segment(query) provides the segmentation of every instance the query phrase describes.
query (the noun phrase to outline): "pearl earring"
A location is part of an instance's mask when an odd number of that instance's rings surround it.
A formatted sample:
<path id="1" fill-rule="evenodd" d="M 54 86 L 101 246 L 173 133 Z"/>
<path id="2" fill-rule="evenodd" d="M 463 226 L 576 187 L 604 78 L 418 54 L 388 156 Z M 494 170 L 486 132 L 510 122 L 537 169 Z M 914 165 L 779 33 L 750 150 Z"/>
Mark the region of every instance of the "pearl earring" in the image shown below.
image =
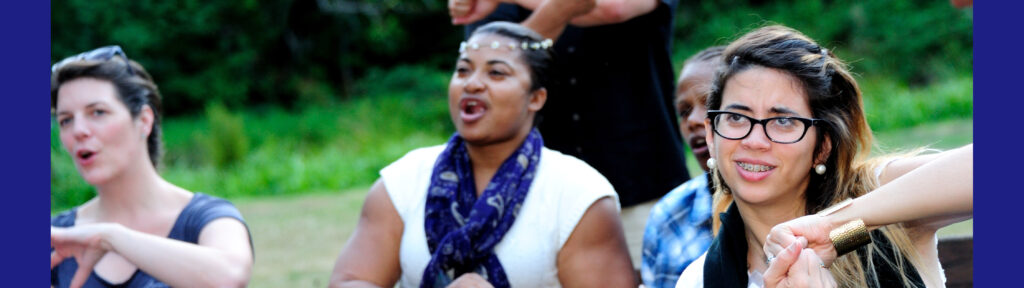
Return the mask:
<path id="1" fill-rule="evenodd" d="M 710 170 L 714 170 L 716 167 L 716 161 L 714 158 L 710 158 L 706 161 L 706 165 L 709 169 Z"/>
<path id="2" fill-rule="evenodd" d="M 820 175 L 824 175 L 827 169 L 827 167 L 823 164 L 819 164 L 815 166 L 815 170 L 816 174 Z"/>

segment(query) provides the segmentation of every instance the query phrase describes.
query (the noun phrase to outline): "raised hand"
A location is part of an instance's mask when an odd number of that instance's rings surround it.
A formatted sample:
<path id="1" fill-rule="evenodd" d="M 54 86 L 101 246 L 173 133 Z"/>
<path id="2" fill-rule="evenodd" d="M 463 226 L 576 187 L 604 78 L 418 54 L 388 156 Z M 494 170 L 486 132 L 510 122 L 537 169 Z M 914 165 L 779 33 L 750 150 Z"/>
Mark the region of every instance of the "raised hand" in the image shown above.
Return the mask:
<path id="1" fill-rule="evenodd" d="M 91 274 L 96 263 L 110 250 L 110 246 L 103 239 L 102 235 L 109 224 L 93 224 L 91 225 L 82 225 L 69 228 L 51 227 L 51 245 L 55 250 L 51 254 L 51 270 L 69 257 L 74 257 L 78 265 L 78 268 L 75 273 L 69 286 L 73 288 L 81 287 Z"/>

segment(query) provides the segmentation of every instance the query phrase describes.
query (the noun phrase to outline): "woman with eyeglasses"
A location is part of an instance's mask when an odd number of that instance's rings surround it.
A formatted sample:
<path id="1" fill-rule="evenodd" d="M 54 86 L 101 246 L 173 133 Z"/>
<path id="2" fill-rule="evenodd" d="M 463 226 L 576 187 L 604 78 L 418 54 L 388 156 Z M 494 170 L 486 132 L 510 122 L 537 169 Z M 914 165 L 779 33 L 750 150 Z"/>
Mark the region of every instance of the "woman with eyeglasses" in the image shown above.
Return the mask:
<path id="1" fill-rule="evenodd" d="M 253 260 L 253 253 L 249 231 L 239 211 L 229 202 L 206 194 L 190 192 L 164 180 L 156 170 L 161 155 L 160 124 L 160 94 L 152 78 L 142 66 L 126 57 L 120 47 L 108 46 L 67 58 L 51 67 L 51 107 L 58 123 L 60 140 L 73 159 L 75 167 L 84 179 L 95 188 L 97 195 L 85 203 L 51 218 L 51 286 L 59 287 L 242 287 L 249 281 Z"/>
<path id="2" fill-rule="evenodd" d="M 833 54 L 796 30 L 780 26 L 769 26 L 752 31 L 730 44 L 723 54 L 724 68 L 718 72 L 707 104 L 706 135 L 711 157 L 708 161 L 716 191 L 713 202 L 714 230 L 717 234 L 707 252 L 683 272 L 676 287 L 943 287 L 943 278 L 936 254 L 935 231 L 941 227 L 971 216 L 972 145 L 938 154 L 922 155 L 910 153 L 868 159 L 873 137 L 864 115 L 859 87 L 842 62 Z M 808 219 L 831 219 L 828 224 L 806 229 Z M 772 228 L 796 218 L 799 222 Z"/>

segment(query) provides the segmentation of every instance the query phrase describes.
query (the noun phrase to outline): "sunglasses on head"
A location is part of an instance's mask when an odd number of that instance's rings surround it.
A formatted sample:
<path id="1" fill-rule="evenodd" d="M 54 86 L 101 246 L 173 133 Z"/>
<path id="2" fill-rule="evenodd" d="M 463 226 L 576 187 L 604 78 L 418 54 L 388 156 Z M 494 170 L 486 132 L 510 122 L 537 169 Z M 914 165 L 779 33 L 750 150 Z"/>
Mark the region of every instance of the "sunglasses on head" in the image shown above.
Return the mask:
<path id="1" fill-rule="evenodd" d="M 129 74 L 135 75 L 134 71 L 129 63 L 128 58 L 119 45 L 111 45 L 98 48 L 68 57 L 51 66 L 51 73 L 55 72 L 63 66 L 71 62 L 84 61 L 108 61 L 119 56 L 125 61 Z"/>

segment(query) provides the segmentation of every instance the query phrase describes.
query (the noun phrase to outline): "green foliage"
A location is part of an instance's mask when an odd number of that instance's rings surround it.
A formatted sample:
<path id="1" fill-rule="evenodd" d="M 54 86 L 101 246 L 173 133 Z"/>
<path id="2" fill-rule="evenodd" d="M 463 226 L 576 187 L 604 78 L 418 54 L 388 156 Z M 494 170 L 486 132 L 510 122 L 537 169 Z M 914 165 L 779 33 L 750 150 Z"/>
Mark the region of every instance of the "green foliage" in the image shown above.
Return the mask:
<path id="1" fill-rule="evenodd" d="M 51 61 L 55 62 L 67 56 L 100 46 L 115 44 L 121 45 L 129 57 L 143 64 L 155 78 L 163 93 L 165 114 L 171 116 L 200 113 L 207 102 L 219 102 L 231 109 L 254 105 L 281 105 L 288 108 L 327 104 L 335 100 L 353 97 L 351 86 L 372 67 L 380 69 L 407 63 L 427 63 L 436 68 L 448 61 L 461 36 L 462 28 L 450 25 L 444 4 L 431 1 L 397 0 L 388 1 L 352 0 L 197 1 L 193 0 L 147 1 L 119 0 L 90 1 L 82 0 L 58 0 L 52 4 L 52 37 Z"/>
<path id="2" fill-rule="evenodd" d="M 51 149 L 50 153 L 51 161 L 51 210 L 56 211 L 67 209 L 74 205 L 82 204 L 95 195 L 95 191 L 93 187 L 89 186 L 80 175 L 74 165 L 69 154 L 61 148 L 61 150 L 55 150 Z"/>
<path id="3" fill-rule="evenodd" d="M 451 71 L 434 69 L 423 66 L 413 66 L 403 65 L 388 69 L 371 68 L 366 77 L 356 84 L 354 90 L 358 95 L 392 95 L 404 97 L 421 99 L 427 97 L 435 97 L 447 95 L 447 85 L 451 77 Z"/>
<path id="4" fill-rule="evenodd" d="M 676 18 L 673 61 L 678 69 L 686 58 L 709 46 L 726 44 L 750 30 L 769 24 L 781 24 L 797 29 L 833 51 L 842 59 L 852 62 L 854 70 L 863 75 L 883 75 L 899 82 L 920 86 L 971 73 L 973 62 L 973 11 L 953 8 L 948 1 L 862 1 L 848 0 L 826 1 L 814 0 L 760 1 L 685 1 L 681 2 Z"/>
<path id="5" fill-rule="evenodd" d="M 926 87 L 912 87 L 881 76 L 860 81 L 864 97 L 865 113 L 871 127 L 878 131 L 882 131 L 908 127 L 929 123 L 945 119 L 973 118 L 973 76 L 968 76 L 952 78 Z"/>
<path id="6" fill-rule="evenodd" d="M 207 123 L 209 128 L 209 133 L 200 136 L 206 144 L 208 154 L 214 165 L 218 168 L 225 168 L 241 161 L 246 157 L 249 147 L 248 139 L 243 128 L 243 121 L 241 117 L 234 115 L 219 103 L 215 103 L 207 107 L 206 112 Z"/>
<path id="7" fill-rule="evenodd" d="M 286 29 L 286 13 L 291 1 L 284 0 L 255 2 L 178 0 L 174 1 L 152 1 L 108 0 L 104 1 L 62 0 L 52 4 L 52 39 L 51 60 L 55 62 L 66 56 L 104 45 L 117 44 L 122 46 L 129 57 L 143 64 L 155 78 L 165 96 L 164 107 L 172 115 L 202 108 L 207 100 L 218 100 L 230 106 L 245 103 L 253 94 L 264 93 L 251 88 L 262 79 L 263 73 L 275 67 L 265 59 L 272 59 L 274 45 Z"/>

